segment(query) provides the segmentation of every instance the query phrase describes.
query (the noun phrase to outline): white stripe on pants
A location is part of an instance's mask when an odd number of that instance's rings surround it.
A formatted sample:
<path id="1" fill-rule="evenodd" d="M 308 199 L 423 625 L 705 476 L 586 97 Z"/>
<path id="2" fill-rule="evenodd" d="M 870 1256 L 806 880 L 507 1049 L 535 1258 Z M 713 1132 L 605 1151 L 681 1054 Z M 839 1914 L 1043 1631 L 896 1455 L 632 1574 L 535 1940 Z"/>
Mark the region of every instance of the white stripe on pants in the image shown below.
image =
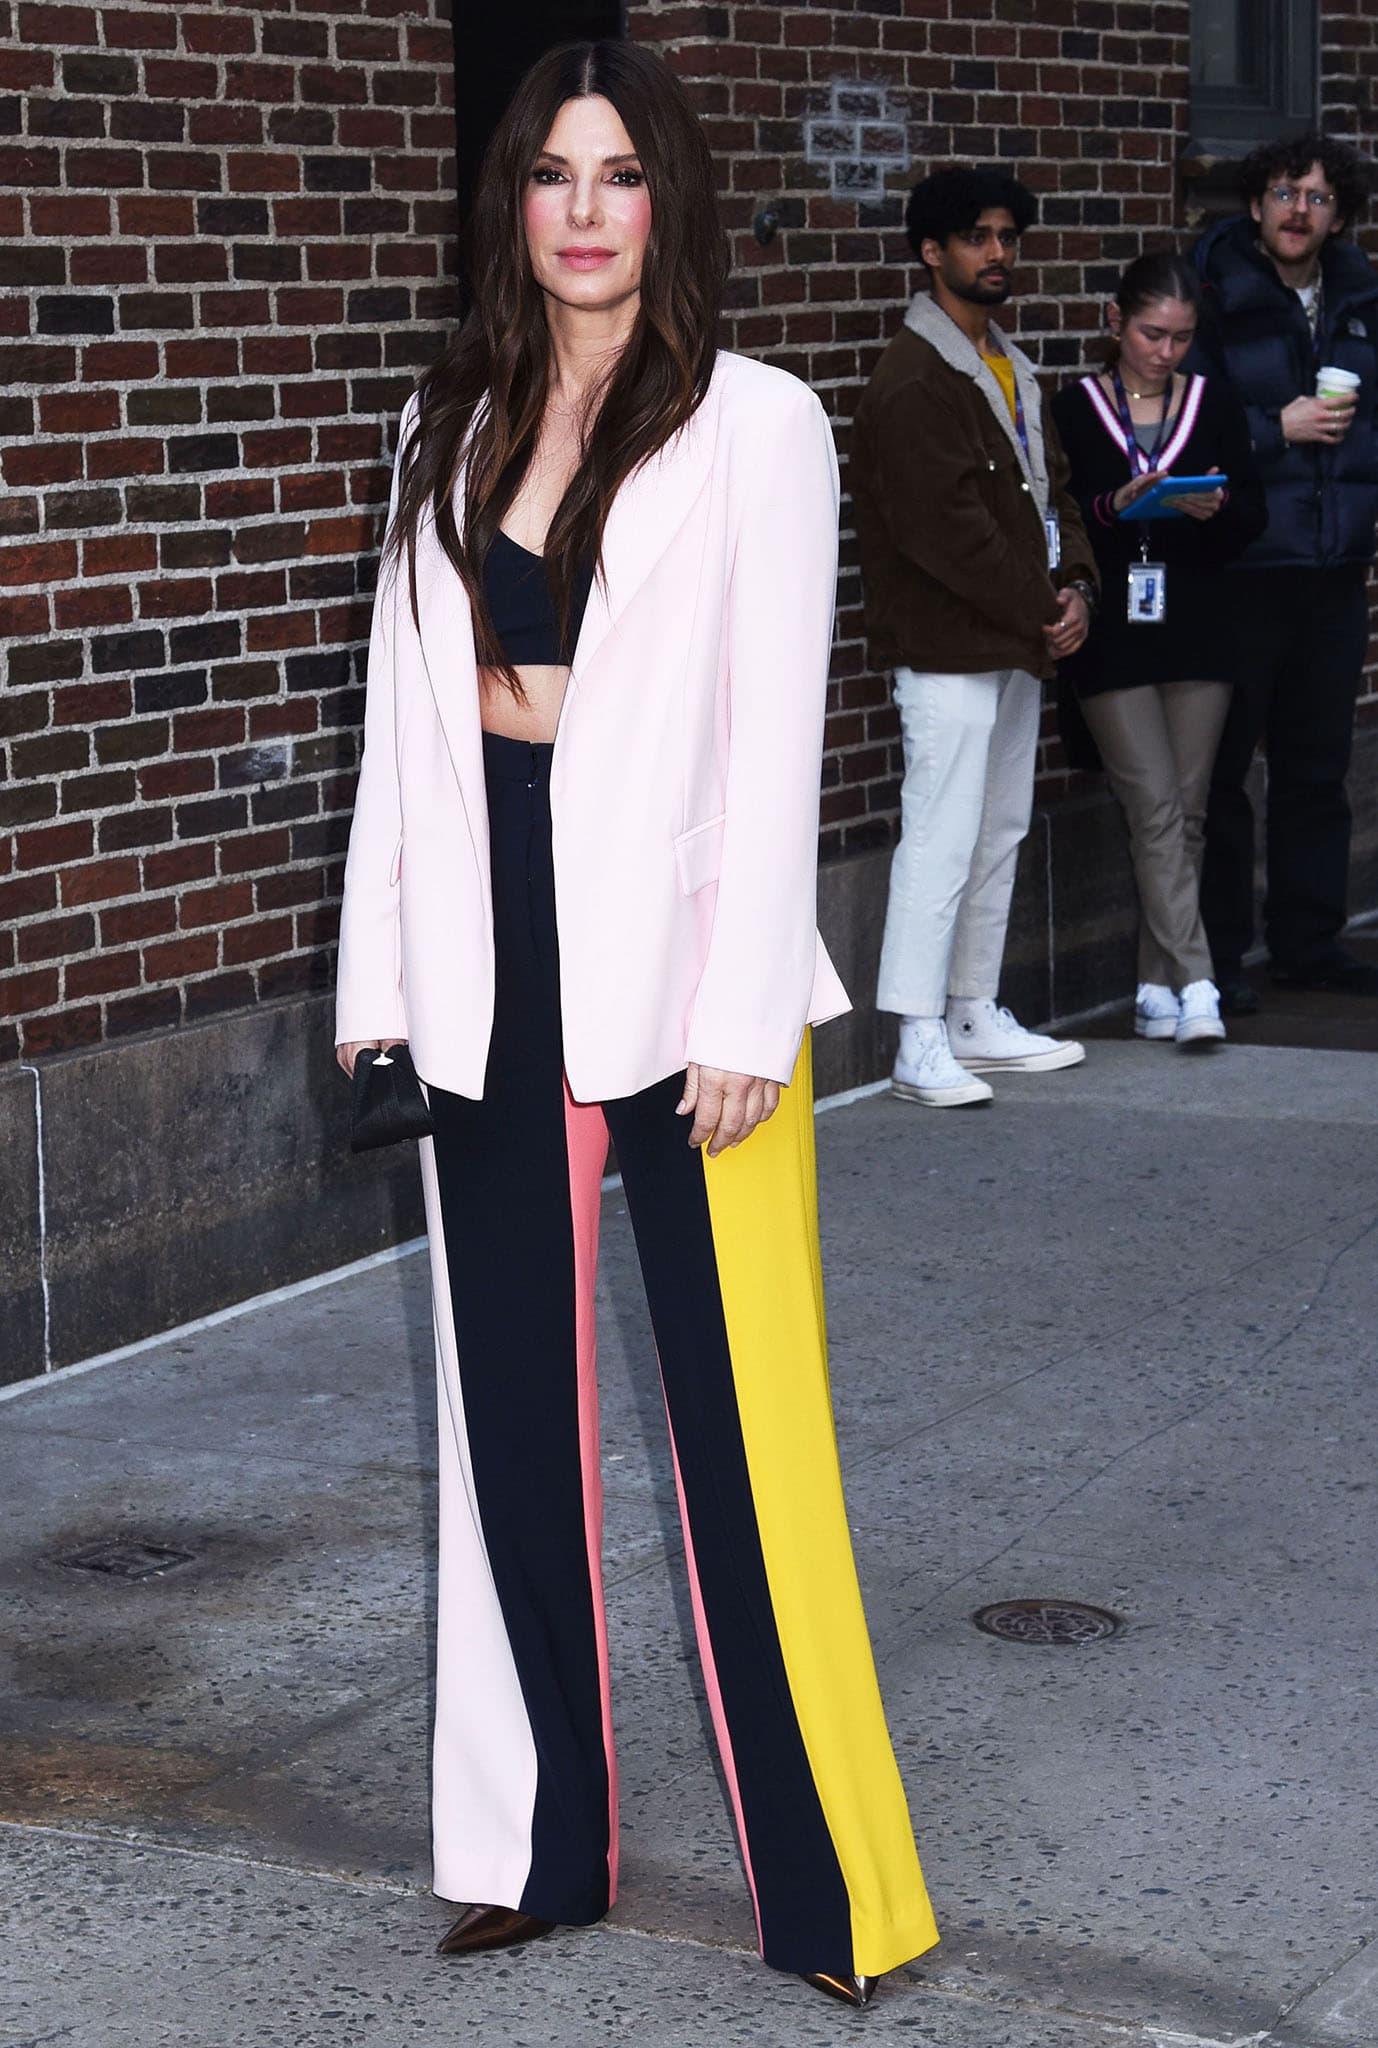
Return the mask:
<path id="1" fill-rule="evenodd" d="M 950 997 L 994 998 L 997 992 L 1019 846 L 1030 824 L 1042 685 L 1025 670 L 947 675 L 902 668 L 895 670 L 895 699 L 900 713 L 905 759 L 901 837 L 893 859 L 877 999 L 878 1009 L 909 1016 L 941 1017 Z"/>

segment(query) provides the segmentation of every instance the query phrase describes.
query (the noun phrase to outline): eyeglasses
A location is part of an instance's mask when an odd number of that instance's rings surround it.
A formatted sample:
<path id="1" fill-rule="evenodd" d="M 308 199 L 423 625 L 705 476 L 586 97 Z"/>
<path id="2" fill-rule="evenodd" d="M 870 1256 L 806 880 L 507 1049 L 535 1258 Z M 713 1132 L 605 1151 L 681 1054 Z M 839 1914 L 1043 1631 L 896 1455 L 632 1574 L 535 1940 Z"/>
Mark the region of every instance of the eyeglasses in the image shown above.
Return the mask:
<path id="1" fill-rule="evenodd" d="M 1282 183 L 1267 187 L 1269 197 L 1280 207 L 1289 209 L 1299 201 L 1303 199 L 1308 209 L 1319 212 L 1331 209 L 1336 204 L 1335 194 L 1312 191 L 1302 193 L 1298 188 Z"/>

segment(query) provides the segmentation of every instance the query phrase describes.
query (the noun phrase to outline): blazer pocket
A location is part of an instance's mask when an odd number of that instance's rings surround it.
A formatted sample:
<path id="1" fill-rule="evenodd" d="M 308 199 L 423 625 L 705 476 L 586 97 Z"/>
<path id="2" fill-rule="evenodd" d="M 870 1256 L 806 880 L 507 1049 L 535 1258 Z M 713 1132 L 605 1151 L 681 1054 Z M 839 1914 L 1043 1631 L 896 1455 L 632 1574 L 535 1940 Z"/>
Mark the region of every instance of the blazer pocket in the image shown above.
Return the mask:
<path id="1" fill-rule="evenodd" d="M 673 843 L 681 890 L 688 896 L 717 880 L 721 867 L 725 813 L 680 834 Z"/>

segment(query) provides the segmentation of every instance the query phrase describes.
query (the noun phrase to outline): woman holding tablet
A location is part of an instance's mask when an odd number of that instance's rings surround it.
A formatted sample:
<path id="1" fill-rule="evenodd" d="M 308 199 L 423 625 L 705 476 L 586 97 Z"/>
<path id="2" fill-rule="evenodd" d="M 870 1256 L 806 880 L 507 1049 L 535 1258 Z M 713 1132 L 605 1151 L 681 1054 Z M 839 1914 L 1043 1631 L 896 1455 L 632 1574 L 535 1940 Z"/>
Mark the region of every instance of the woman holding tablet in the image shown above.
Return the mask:
<path id="1" fill-rule="evenodd" d="M 1266 511 L 1243 409 L 1223 384 L 1178 371 L 1195 337 L 1201 290 L 1193 269 L 1172 252 L 1140 256 L 1124 274 L 1107 314 L 1115 352 L 1108 368 L 1060 391 L 1052 406 L 1102 580 L 1102 603 L 1085 645 L 1060 670 L 1073 687 L 1128 826 L 1141 915 L 1135 1033 L 1192 1047 L 1212 1046 L 1225 1035 L 1198 901 L 1206 794 L 1232 687 L 1232 626 L 1219 573 L 1266 525 Z M 1158 487 L 1171 478 L 1220 478 L 1220 485 L 1163 497 Z"/>

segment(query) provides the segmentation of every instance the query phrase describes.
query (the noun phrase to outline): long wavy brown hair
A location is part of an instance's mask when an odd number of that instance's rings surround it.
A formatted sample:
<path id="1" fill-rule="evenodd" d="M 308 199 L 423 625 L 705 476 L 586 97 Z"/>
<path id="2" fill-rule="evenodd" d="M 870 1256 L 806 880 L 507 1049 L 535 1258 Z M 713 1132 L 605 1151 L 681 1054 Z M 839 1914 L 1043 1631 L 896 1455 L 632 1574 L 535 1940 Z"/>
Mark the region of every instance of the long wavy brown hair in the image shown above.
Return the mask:
<path id="1" fill-rule="evenodd" d="M 601 567 L 602 532 L 616 492 L 630 474 L 686 424 L 705 396 L 713 369 L 717 323 L 729 262 L 706 140 L 682 87 L 662 59 L 630 42 L 572 43 L 548 52 L 523 77 L 486 151 L 474 206 L 472 244 L 474 301 L 455 338 L 419 385 L 419 428 L 404 451 L 396 519 L 384 548 L 384 567 L 407 561 L 413 615 L 417 613 L 415 561 L 418 533 L 427 514 L 470 599 L 478 663 L 498 672 L 520 698 L 520 680 L 503 656 L 484 597 L 482 564 L 535 451 L 554 365 L 543 294 L 532 275 L 523 222 L 524 191 L 562 105 L 574 97 L 605 96 L 623 120 L 646 177 L 652 212 L 636 324 L 589 413 L 580 463 L 547 530 L 545 568 L 565 639 L 580 563 Z M 456 514 L 461 465 L 463 510 Z"/>

